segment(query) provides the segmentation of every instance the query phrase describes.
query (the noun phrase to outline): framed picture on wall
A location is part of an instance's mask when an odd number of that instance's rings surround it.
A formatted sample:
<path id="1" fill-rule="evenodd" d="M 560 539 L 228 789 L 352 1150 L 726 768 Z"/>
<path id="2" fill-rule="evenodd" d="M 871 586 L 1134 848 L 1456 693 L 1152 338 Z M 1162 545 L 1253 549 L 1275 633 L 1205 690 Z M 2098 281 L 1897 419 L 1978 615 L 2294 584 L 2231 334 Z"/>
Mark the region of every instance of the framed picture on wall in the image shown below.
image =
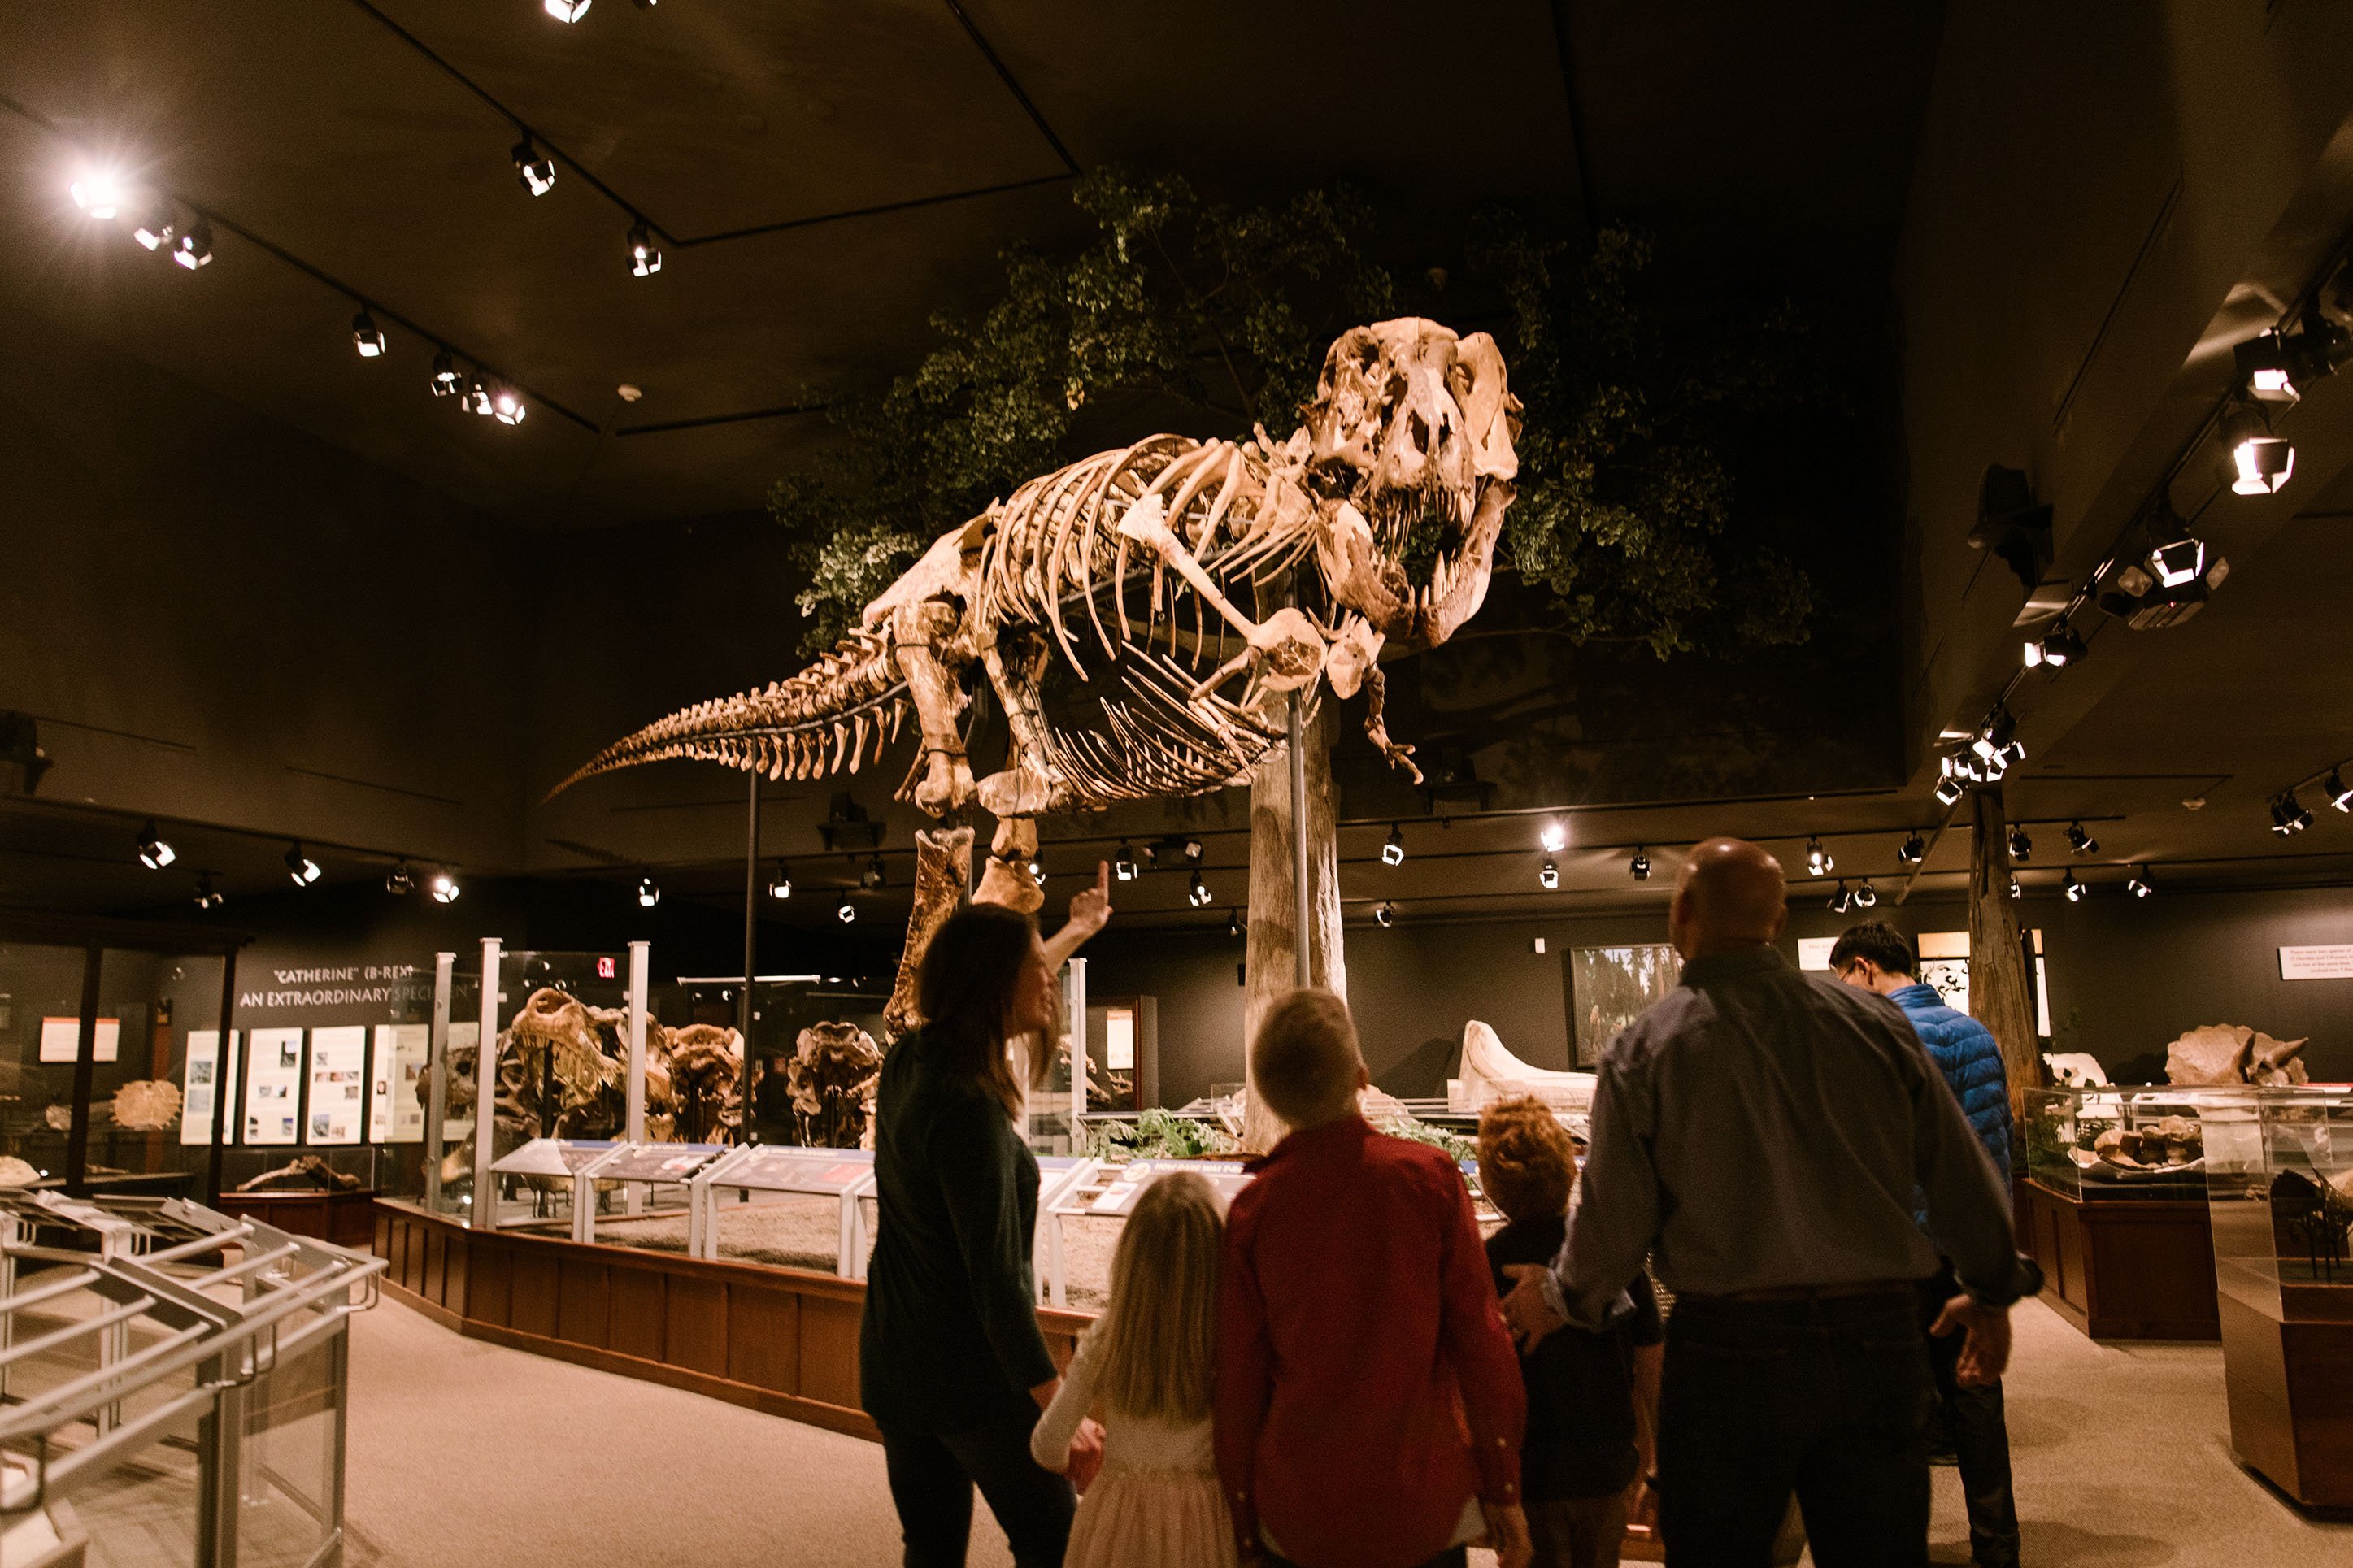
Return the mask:
<path id="1" fill-rule="evenodd" d="M 1568 956 L 1574 1041 L 1574 1068 L 1583 1070 L 1596 1067 L 1608 1042 L 1643 1011 L 1671 992 L 1680 980 L 1681 958 L 1670 943 L 1650 943 L 1573 949 Z"/>

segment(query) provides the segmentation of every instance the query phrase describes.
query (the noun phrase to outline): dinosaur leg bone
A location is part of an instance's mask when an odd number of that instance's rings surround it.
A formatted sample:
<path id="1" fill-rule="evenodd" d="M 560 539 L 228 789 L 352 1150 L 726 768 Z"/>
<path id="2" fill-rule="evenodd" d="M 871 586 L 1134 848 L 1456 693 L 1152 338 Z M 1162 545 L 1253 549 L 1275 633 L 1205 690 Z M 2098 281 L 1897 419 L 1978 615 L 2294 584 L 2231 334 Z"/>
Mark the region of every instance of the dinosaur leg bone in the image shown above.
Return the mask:
<path id="1" fill-rule="evenodd" d="M 923 755 L 911 795 L 916 806 L 937 818 L 969 807 L 976 790 L 955 718 L 965 700 L 953 673 L 940 657 L 940 647 L 953 633 L 960 618 L 954 607 L 934 599 L 900 605 L 892 613 L 896 659 L 915 707 L 923 742 Z"/>

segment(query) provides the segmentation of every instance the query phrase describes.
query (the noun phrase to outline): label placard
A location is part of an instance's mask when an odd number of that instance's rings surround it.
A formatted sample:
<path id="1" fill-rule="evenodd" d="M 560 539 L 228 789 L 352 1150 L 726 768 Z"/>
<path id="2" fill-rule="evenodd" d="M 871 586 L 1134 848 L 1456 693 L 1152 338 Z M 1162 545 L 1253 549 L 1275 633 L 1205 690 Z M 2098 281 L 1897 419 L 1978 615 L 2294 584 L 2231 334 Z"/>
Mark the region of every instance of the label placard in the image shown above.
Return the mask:
<path id="1" fill-rule="evenodd" d="M 2282 945 L 2277 951 L 2282 981 L 2298 981 L 2353 979 L 2353 944 L 2321 944 L 2317 945 Z"/>

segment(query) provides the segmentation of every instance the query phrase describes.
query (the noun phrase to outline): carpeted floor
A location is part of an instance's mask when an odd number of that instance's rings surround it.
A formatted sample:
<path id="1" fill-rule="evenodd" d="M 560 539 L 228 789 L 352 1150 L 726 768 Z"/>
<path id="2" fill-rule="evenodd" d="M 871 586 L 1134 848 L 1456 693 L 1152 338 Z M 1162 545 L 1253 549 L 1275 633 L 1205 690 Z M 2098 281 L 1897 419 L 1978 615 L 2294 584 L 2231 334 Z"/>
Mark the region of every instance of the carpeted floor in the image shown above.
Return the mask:
<path id="1" fill-rule="evenodd" d="M 467 1341 L 389 1303 L 354 1321 L 348 1504 L 353 1568 L 573 1568 L 583 1561 L 710 1568 L 788 1563 L 814 1568 L 881 1568 L 897 1562 L 896 1537 L 879 1450 L 871 1445 L 687 1394 Z M 2252 1564 L 2353 1568 L 2353 1526 L 2307 1522 L 2230 1458 L 2218 1348 L 2194 1345 L 2105 1347 L 2087 1342 L 2042 1307 L 2020 1310 L 2018 1352 L 2008 1390 L 2029 1568 L 2241 1568 Z M 1934 1557 L 1941 1563 L 1968 1561 L 1956 1473 L 1937 1470 Z M 977 1508 L 973 1563 L 1008 1563 L 1001 1534 Z"/>

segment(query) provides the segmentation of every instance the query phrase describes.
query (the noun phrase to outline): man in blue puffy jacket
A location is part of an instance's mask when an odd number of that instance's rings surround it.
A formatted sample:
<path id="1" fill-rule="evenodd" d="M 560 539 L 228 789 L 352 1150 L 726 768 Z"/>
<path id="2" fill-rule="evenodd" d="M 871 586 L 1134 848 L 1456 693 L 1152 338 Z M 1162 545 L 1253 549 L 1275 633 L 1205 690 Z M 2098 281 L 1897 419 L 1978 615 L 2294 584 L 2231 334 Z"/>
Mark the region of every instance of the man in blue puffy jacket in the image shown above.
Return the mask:
<path id="1" fill-rule="evenodd" d="M 2004 1060 L 1993 1035 L 1978 1021 L 1946 1005 L 1935 987 L 1918 982 L 1911 942 L 1884 922 L 1873 921 L 1852 927 L 1834 943 L 1829 966 L 1843 983 L 1885 995 L 1901 1008 L 1944 1077 L 2007 1184 L 2011 1171 L 2011 1118 Z M 1957 1335 L 1927 1341 L 1936 1382 L 1947 1415 L 1967 1502 L 1974 1561 L 1982 1568 L 2018 1568 L 2020 1545 L 2001 1386 L 1962 1387 L 1955 1373 L 1960 1348 Z M 1936 1279 L 1922 1283 L 1921 1297 L 1929 1320 L 1958 1289 L 1948 1262 Z"/>

